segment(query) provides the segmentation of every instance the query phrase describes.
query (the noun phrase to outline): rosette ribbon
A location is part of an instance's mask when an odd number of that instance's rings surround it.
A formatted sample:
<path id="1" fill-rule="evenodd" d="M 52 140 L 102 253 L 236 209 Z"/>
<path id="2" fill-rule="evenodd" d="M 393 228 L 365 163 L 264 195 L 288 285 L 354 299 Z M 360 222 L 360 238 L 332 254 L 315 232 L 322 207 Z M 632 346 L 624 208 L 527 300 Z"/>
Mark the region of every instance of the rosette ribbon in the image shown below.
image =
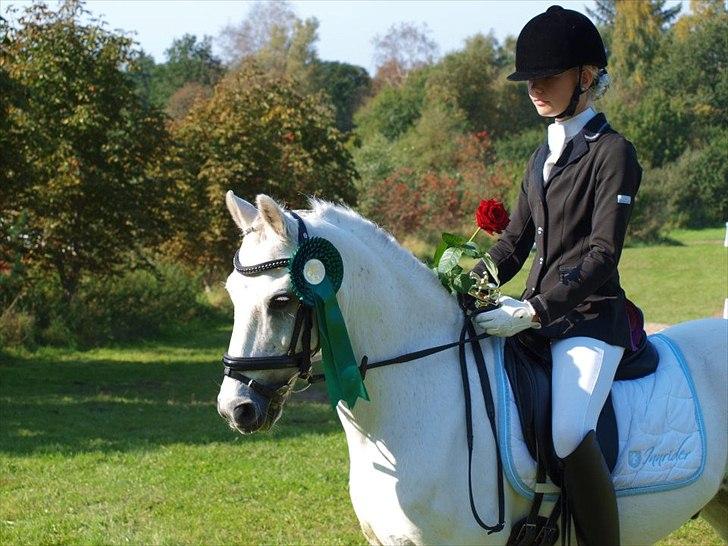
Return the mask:
<path id="1" fill-rule="evenodd" d="M 344 400 L 349 408 L 353 408 L 358 398 L 369 400 L 353 351 L 347 329 L 336 298 L 336 293 L 341 285 L 343 277 L 343 262 L 340 254 L 333 244 L 321 237 L 313 237 L 302 243 L 297 249 L 289 263 L 289 270 L 294 291 L 304 304 L 314 307 L 322 355 L 324 373 L 330 403 L 335 410 L 338 400 Z"/>

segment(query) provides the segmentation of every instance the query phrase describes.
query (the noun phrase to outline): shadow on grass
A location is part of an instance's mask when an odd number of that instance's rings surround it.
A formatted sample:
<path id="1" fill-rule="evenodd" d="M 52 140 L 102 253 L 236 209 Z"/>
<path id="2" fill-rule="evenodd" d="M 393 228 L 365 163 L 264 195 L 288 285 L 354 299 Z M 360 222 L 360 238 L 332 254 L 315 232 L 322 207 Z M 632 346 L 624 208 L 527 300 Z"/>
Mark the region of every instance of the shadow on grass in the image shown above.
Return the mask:
<path id="1" fill-rule="evenodd" d="M 340 427 L 337 417 L 327 404 L 294 401 L 272 433 L 244 437 L 229 428 L 216 412 L 215 402 L 222 376 L 218 355 L 226 345 L 229 331 L 213 331 L 209 343 L 198 339 L 168 337 L 124 348 L 94 350 L 89 352 L 54 350 L 19 354 L 0 352 L 0 452 L 17 455 L 40 452 L 62 453 L 128 451 L 173 444 L 195 444 L 247 442 L 338 432 Z"/>

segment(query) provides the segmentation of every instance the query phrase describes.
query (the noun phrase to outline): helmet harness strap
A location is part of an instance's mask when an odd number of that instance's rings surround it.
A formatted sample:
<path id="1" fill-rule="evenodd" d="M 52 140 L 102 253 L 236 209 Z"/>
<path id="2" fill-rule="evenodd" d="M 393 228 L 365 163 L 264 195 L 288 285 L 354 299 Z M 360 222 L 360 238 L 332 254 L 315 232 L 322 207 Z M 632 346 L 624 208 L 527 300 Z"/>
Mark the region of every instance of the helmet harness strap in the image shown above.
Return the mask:
<path id="1" fill-rule="evenodd" d="M 578 76 L 577 83 L 572 94 L 570 101 L 566 109 L 561 113 L 554 117 L 556 118 L 571 117 L 574 113 L 578 104 L 580 95 L 585 92 L 581 88 L 581 78 L 583 65 L 579 64 L 579 72 Z"/>

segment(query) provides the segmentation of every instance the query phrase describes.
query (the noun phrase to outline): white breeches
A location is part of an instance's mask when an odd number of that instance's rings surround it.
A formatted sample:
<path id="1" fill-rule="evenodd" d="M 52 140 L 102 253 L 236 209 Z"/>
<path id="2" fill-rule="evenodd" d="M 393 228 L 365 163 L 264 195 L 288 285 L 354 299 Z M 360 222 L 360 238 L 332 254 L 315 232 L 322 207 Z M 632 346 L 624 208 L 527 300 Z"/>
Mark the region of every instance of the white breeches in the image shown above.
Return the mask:
<path id="1" fill-rule="evenodd" d="M 564 458 L 575 450 L 589 430 L 596 429 L 597 421 L 610 390 L 617 367 L 624 351 L 623 347 L 610 345 L 600 340 L 588 337 L 565 338 L 551 341 L 551 351 L 553 367 L 552 378 L 552 432 L 555 451 L 560 458 Z"/>

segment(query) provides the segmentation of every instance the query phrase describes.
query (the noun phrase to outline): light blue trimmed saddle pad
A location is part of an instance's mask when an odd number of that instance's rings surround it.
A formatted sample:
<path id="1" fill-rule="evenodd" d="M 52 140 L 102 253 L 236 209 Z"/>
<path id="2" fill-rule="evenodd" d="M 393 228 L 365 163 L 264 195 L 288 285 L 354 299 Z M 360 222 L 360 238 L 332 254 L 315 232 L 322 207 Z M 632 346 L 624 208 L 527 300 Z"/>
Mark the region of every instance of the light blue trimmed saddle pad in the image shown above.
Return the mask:
<path id="1" fill-rule="evenodd" d="M 619 450 L 616 465 L 612 475 L 617 495 L 622 496 L 663 491 L 685 486 L 697 480 L 704 470 L 706 455 L 706 441 L 703 419 L 693 382 L 682 352 L 666 335 L 654 334 L 649 337 L 659 354 L 659 364 L 654 374 L 638 379 L 614 382 L 611 393 L 618 427 Z M 496 358 L 496 377 L 499 412 L 499 442 L 505 475 L 513 488 L 524 497 L 532 499 L 536 476 L 536 465 L 530 455 L 524 440 L 512 392 L 503 364 L 503 338 L 498 338 L 494 351 Z M 545 491 L 552 500 L 558 488 L 549 481 Z"/>

